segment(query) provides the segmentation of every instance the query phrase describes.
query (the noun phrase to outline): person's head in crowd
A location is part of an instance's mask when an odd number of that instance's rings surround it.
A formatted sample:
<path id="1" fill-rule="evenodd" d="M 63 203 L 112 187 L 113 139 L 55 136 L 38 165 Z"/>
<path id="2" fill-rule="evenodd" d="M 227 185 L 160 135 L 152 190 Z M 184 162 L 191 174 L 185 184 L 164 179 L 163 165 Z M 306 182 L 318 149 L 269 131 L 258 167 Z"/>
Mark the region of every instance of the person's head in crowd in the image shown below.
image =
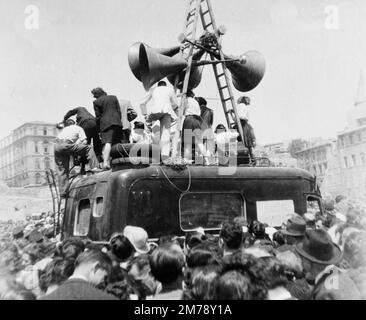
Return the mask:
<path id="1" fill-rule="evenodd" d="M 225 126 L 222 124 L 218 124 L 216 127 L 214 132 L 216 133 L 214 134 L 218 134 L 224 132 L 225 132 L 227 131 Z"/>
<path id="2" fill-rule="evenodd" d="M 360 227 L 361 216 L 362 216 L 361 212 L 358 208 L 350 207 L 346 215 L 346 221 L 349 226 Z"/>
<path id="3" fill-rule="evenodd" d="M 28 241 L 32 243 L 42 243 L 44 242 L 44 238 L 41 232 L 40 233 L 37 229 L 34 229 L 29 233 L 28 237 Z"/>
<path id="4" fill-rule="evenodd" d="M 85 249 L 85 246 L 83 242 L 79 239 L 78 238 L 70 237 L 62 242 L 60 246 L 58 247 L 56 251 L 56 255 L 59 256 L 66 258 L 76 259 L 80 253 L 81 254 Z"/>
<path id="5" fill-rule="evenodd" d="M 206 236 L 204 232 L 203 233 L 199 231 L 194 231 L 186 233 L 184 245 L 186 255 L 192 248 L 202 243 L 206 240 Z"/>
<path id="6" fill-rule="evenodd" d="M 337 204 L 343 200 L 347 198 L 343 195 L 337 195 L 335 198 L 335 203 Z"/>
<path id="7" fill-rule="evenodd" d="M 244 250 L 238 251 L 230 255 L 225 256 L 222 261 L 221 269 L 223 274 L 229 271 L 237 271 L 250 278 L 251 282 L 250 291 L 251 296 L 253 300 L 262 300 L 266 299 L 268 294 L 268 290 L 266 286 L 266 276 L 264 272 L 263 265 L 260 260 L 254 255 L 250 254 L 246 254 Z"/>
<path id="8" fill-rule="evenodd" d="M 39 285 L 41 290 L 47 294 L 48 294 L 55 290 L 60 285 L 66 281 L 73 273 L 75 260 L 68 258 L 65 259 L 61 257 L 56 257 L 49 263 L 48 263 L 45 269 L 40 276 L 39 281 Z"/>
<path id="9" fill-rule="evenodd" d="M 224 223 L 220 231 L 219 237 L 220 239 L 220 245 L 222 246 L 224 255 L 230 254 L 241 248 L 243 238 L 243 234 L 242 227 L 239 225 L 231 222 L 227 222 L 225 223 Z"/>
<path id="10" fill-rule="evenodd" d="M 320 272 L 322 272 L 327 266 L 331 265 L 335 265 L 339 263 L 341 259 L 341 249 L 337 245 L 333 243 L 331 238 L 327 232 L 323 229 L 316 229 L 314 230 L 310 229 L 306 231 L 303 242 L 296 245 L 296 252 L 301 256 L 304 269 L 305 272 L 308 273 L 308 278 L 314 280 Z"/>
<path id="11" fill-rule="evenodd" d="M 341 248 L 344 249 L 345 242 L 349 235 L 355 232 L 359 232 L 360 231 L 359 229 L 352 226 L 347 225 L 349 224 L 344 224 L 336 231 L 339 232 L 338 243 Z M 337 234 L 338 236 L 338 233 Z"/>
<path id="12" fill-rule="evenodd" d="M 4 272 L 8 273 L 13 274 L 17 272 L 22 268 L 21 261 L 21 260 L 18 254 L 11 250 L 7 249 L 7 250 L 2 251 L 0 255 L 0 272 Z"/>
<path id="13" fill-rule="evenodd" d="M 304 277 L 304 271 L 302 263 L 302 260 L 299 255 L 298 255 L 292 251 L 289 250 L 285 251 L 276 253 L 276 257 L 281 263 L 284 267 L 286 271 L 287 275 L 289 279 L 290 280 L 294 278 L 298 279 Z"/>
<path id="14" fill-rule="evenodd" d="M 101 87 L 98 87 L 93 89 L 92 88 L 91 92 L 94 98 L 97 99 L 102 96 L 104 95 L 108 95 L 107 94 Z"/>
<path id="15" fill-rule="evenodd" d="M 209 244 L 204 243 L 194 247 L 189 253 L 186 260 L 187 264 L 187 268 L 192 269 L 201 267 L 205 267 L 211 265 L 211 266 L 220 264 L 220 260 L 219 256 L 217 252 L 213 246 Z"/>
<path id="16" fill-rule="evenodd" d="M 306 224 L 306 228 L 308 228 L 315 229 L 316 227 L 316 219 L 315 214 L 311 213 L 305 213 L 303 216 L 304 219 Z"/>
<path id="17" fill-rule="evenodd" d="M 256 220 L 253 220 L 249 225 L 248 229 L 249 233 L 250 233 L 254 236 L 256 240 L 259 239 L 269 239 L 268 236 L 265 231 L 266 228 L 264 224 Z"/>
<path id="18" fill-rule="evenodd" d="M 240 272 L 235 270 L 232 270 L 225 273 L 218 277 L 214 283 L 214 289 L 213 298 L 216 300 L 253 300 L 253 297 L 251 293 L 251 286 L 252 284 L 249 276 Z"/>
<path id="19" fill-rule="evenodd" d="M 285 244 L 286 242 L 286 238 L 284 234 L 283 234 L 281 230 L 279 230 L 273 234 L 273 242 L 274 248 L 277 248 Z"/>
<path id="20" fill-rule="evenodd" d="M 37 243 L 30 243 L 24 248 L 22 256 L 22 263 L 23 267 L 27 267 L 28 266 L 33 265 L 38 261 L 44 258 L 45 256 L 43 252 L 42 251 L 41 245 Z"/>
<path id="21" fill-rule="evenodd" d="M 286 244 L 292 245 L 296 245 L 297 243 L 301 243 L 305 234 L 306 228 L 306 223 L 304 219 L 304 218 L 297 214 L 293 214 L 287 221 L 285 229 L 281 230 L 281 232 L 285 235 L 286 239 Z"/>
<path id="22" fill-rule="evenodd" d="M 214 287 L 215 281 L 220 274 L 220 270 L 217 266 L 209 265 L 201 268 L 197 268 L 193 270 L 190 277 L 190 281 L 186 283 L 186 287 L 183 296 L 183 300 L 212 300 L 214 297 Z"/>
<path id="23" fill-rule="evenodd" d="M 3 274 L 5 275 L 0 275 L 0 300 L 36 300 L 36 296 L 32 291 L 28 290 L 23 286 L 15 281 L 15 279 L 10 275 L 9 275 Z"/>
<path id="24" fill-rule="evenodd" d="M 24 235 L 24 227 L 22 226 L 18 226 L 14 228 L 12 234 L 13 232 L 13 239 L 16 240 L 23 239 Z"/>
<path id="25" fill-rule="evenodd" d="M 249 232 L 248 231 L 248 223 L 244 216 L 238 216 L 233 219 L 233 223 L 240 225 L 242 228 L 243 233 Z"/>
<path id="26" fill-rule="evenodd" d="M 141 227 L 131 226 L 129 225 L 125 227 L 123 231 L 123 235 L 128 239 L 134 248 L 135 252 L 136 255 L 141 254 L 145 254 L 149 252 L 150 248 L 148 244 L 148 235 L 146 231 L 142 228 Z"/>
<path id="27" fill-rule="evenodd" d="M 170 235 L 164 235 L 160 237 L 159 237 L 157 245 L 162 245 L 166 243 L 173 243 L 177 244 L 182 247 L 184 247 L 184 239 L 181 239 L 181 237 L 179 237 L 173 234 L 168 234 Z"/>
<path id="28" fill-rule="evenodd" d="M 128 275 L 132 281 L 133 285 L 137 292 L 140 299 L 144 299 L 148 296 L 154 295 L 158 293 L 161 289 L 161 284 L 157 281 L 154 278 L 151 274 L 151 270 L 149 258 L 149 254 L 142 254 L 131 259 L 127 267 Z"/>
<path id="29" fill-rule="evenodd" d="M 344 243 L 343 250 L 343 254 L 342 258 L 341 267 L 347 269 L 351 268 L 355 269 L 361 267 L 366 267 L 366 231 L 354 231 L 347 236 Z"/>
<path id="30" fill-rule="evenodd" d="M 100 251 L 89 250 L 80 254 L 77 258 L 75 262 L 74 269 L 72 276 L 74 278 L 79 278 L 84 279 L 91 284 L 97 287 L 101 286 L 107 283 L 112 267 L 112 262 L 110 258 L 104 253 Z"/>
<path id="31" fill-rule="evenodd" d="M 112 236 L 110 240 L 110 246 L 111 252 L 118 261 L 125 261 L 132 257 L 135 252 L 135 250 L 129 239 L 122 234 L 118 233 L 117 233 L 113 235 Z"/>
<path id="32" fill-rule="evenodd" d="M 262 263 L 262 267 L 265 275 L 266 275 L 266 286 L 268 289 L 268 300 L 282 300 L 291 299 L 291 295 L 285 287 L 288 282 L 288 279 L 285 266 L 276 257 L 264 257 L 259 259 L 259 262 Z"/>
<path id="33" fill-rule="evenodd" d="M 183 252 L 181 248 L 177 244 L 171 243 L 166 243 L 159 247 L 150 255 L 149 259 L 151 270 L 152 275 L 162 284 L 163 288 L 168 285 L 172 284 L 176 282 L 182 281 L 183 271 L 185 264 L 185 257 Z M 179 283 L 176 284 L 179 286 Z"/>
<path id="34" fill-rule="evenodd" d="M 129 284 L 127 280 L 123 280 L 116 282 L 110 283 L 106 286 L 105 291 L 109 294 L 113 295 L 114 296 L 120 300 L 133 300 L 131 299 L 135 294 L 135 292 L 131 285 Z"/>
<path id="35" fill-rule="evenodd" d="M 323 205 L 325 210 L 328 212 L 332 212 L 335 208 L 335 201 L 332 199 L 327 199 L 323 201 Z"/>

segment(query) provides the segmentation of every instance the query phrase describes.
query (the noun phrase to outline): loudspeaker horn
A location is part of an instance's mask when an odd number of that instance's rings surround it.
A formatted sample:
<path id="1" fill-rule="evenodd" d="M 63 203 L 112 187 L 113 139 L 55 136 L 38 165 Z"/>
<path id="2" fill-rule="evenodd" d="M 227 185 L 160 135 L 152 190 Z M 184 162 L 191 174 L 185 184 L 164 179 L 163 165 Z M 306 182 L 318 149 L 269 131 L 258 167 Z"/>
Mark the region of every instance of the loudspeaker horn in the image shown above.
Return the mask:
<path id="1" fill-rule="evenodd" d="M 130 68 L 136 78 L 140 81 L 141 81 L 140 63 L 139 60 L 140 45 L 144 45 L 147 48 L 149 48 L 160 54 L 170 57 L 172 57 L 177 54 L 180 50 L 180 46 L 177 46 L 169 48 L 152 48 L 149 46 L 141 42 L 137 42 L 130 46 L 128 53 L 128 60 Z"/>

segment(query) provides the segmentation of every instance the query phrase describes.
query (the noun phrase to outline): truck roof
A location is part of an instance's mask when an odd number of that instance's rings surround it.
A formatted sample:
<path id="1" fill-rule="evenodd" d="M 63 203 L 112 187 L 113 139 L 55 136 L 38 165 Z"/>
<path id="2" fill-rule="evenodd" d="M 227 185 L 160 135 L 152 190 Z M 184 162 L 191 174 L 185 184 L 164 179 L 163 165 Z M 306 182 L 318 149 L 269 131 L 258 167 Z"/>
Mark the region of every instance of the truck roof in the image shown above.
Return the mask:
<path id="1" fill-rule="evenodd" d="M 98 182 L 107 182 L 110 178 L 115 179 L 123 179 L 126 185 L 138 179 L 149 177 L 162 178 L 166 177 L 173 178 L 204 178 L 223 179 L 242 178 L 253 179 L 257 178 L 264 179 L 290 179 L 300 178 L 310 180 L 314 180 L 314 176 L 307 171 L 299 168 L 277 167 L 231 167 L 209 166 L 189 166 L 183 170 L 176 170 L 168 166 L 158 165 L 152 165 L 142 168 L 135 168 L 131 167 L 114 171 L 109 171 L 83 176 L 76 177 L 73 182 L 70 189 L 71 189 L 90 184 L 94 184 Z"/>

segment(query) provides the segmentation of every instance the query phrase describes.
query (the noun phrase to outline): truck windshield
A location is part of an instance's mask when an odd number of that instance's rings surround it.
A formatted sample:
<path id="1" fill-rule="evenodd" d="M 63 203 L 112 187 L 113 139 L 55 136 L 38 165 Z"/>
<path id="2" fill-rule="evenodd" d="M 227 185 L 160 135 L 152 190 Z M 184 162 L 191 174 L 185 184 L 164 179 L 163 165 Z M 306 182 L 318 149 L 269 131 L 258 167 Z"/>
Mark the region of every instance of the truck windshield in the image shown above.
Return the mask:
<path id="1" fill-rule="evenodd" d="M 281 226 L 283 222 L 287 220 L 291 214 L 295 213 L 294 201 L 290 199 L 288 200 L 280 200 L 258 201 L 256 202 L 257 216 L 257 220 L 263 223 L 266 223 L 270 226 L 277 227 Z"/>
<path id="2" fill-rule="evenodd" d="M 241 194 L 237 193 L 205 193 L 185 193 L 180 199 L 180 226 L 183 231 L 188 231 L 200 227 L 207 229 L 216 229 L 221 227 L 222 223 L 229 221 L 238 216 L 242 216 L 244 213 L 245 203 Z"/>

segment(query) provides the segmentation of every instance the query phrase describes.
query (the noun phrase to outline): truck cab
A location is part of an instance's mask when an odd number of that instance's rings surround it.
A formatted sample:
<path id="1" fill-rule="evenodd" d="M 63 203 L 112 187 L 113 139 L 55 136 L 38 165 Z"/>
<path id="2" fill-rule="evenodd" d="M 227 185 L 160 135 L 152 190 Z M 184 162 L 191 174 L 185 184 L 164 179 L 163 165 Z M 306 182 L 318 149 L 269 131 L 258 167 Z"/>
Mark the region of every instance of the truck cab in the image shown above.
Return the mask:
<path id="1" fill-rule="evenodd" d="M 235 217 L 244 216 L 248 222 L 258 220 L 271 226 L 278 227 L 294 212 L 303 215 L 309 206 L 322 213 L 321 195 L 314 176 L 302 169 L 292 168 L 239 166 L 234 168 L 226 168 L 218 166 L 187 166 L 180 170 L 165 165 L 116 165 L 109 171 L 76 178 L 71 182 L 62 224 L 62 238 L 74 236 L 85 238 L 98 242 L 108 241 L 113 232 L 121 232 L 126 225 L 134 225 L 142 227 L 148 232 L 149 237 L 154 239 L 164 235 L 180 235 L 200 227 L 211 233 L 218 233 L 223 222 L 231 220 Z"/>

